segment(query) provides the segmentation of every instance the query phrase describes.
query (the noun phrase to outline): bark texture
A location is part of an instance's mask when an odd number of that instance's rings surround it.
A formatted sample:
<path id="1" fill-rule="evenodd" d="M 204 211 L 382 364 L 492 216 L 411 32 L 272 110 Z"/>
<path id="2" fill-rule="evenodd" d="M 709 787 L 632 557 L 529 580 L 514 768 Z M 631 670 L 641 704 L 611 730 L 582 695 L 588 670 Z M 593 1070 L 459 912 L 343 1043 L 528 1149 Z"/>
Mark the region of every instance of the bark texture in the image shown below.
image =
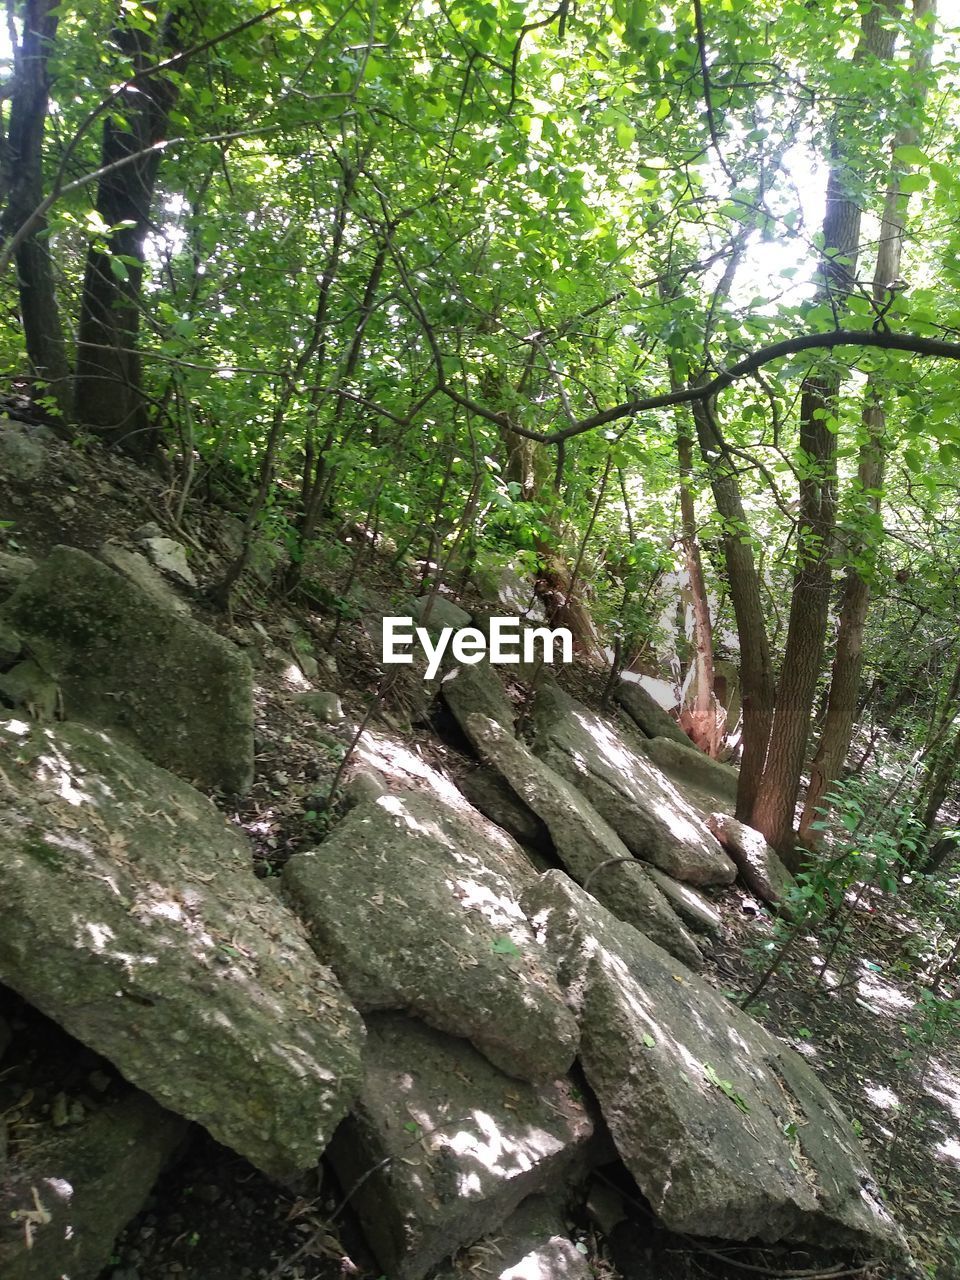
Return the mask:
<path id="1" fill-rule="evenodd" d="M 864 395 L 863 434 L 856 484 L 854 530 L 845 550 L 850 564 L 844 578 L 836 647 L 821 738 L 811 764 L 809 781 L 799 833 L 808 844 L 817 841 L 812 826 L 830 784 L 840 775 L 849 750 L 857 709 L 865 628 L 882 525 L 878 525 L 887 451 L 886 416 L 876 375 L 870 375 Z M 901 192 L 901 180 L 907 168 L 893 161 L 884 205 L 872 291 L 873 301 L 879 315 L 891 301 L 899 276 L 909 197 Z M 923 106 L 932 49 L 930 41 L 923 41 L 914 59 L 919 109 Z M 933 0 L 914 0 L 913 21 L 919 25 L 935 10 Z M 917 142 L 917 130 L 911 126 L 899 132 L 895 148 Z"/>
<path id="2" fill-rule="evenodd" d="M 832 585 L 832 557 L 836 509 L 836 413 L 840 384 L 840 372 L 829 366 L 804 380 L 801 396 L 799 437 L 800 493 L 796 573 L 785 649 L 763 774 L 751 822 L 781 854 L 788 852 L 810 724 L 810 716 L 823 657 Z M 842 109 L 835 121 L 830 173 L 828 179 L 818 300 L 840 314 L 855 283 L 862 211 L 857 196 L 858 176 L 845 158 L 845 133 L 855 124 Z M 883 0 L 864 13 L 854 62 L 887 61 L 893 54 L 896 30 L 890 19 L 898 12 L 901 0 Z"/>
<path id="3" fill-rule="evenodd" d="M 723 522 L 723 545 L 731 602 L 734 610 L 740 646 L 740 672 L 743 713 L 743 745 L 735 816 L 744 821 L 749 821 L 760 781 L 773 712 L 774 683 L 772 665 L 757 568 L 747 520 L 733 463 L 724 448 L 711 403 L 694 402 L 694 417 L 700 449 L 708 465 L 710 483 L 716 505 Z"/>
<path id="4" fill-rule="evenodd" d="M 75 396 L 76 420 L 136 456 L 147 456 L 155 444 L 155 431 L 149 420 L 143 389 L 138 339 L 145 241 L 150 225 L 150 216 L 161 154 L 156 150 L 105 175 L 98 184 L 96 210 L 111 230 L 105 241 L 93 239 L 88 250 L 79 322 Z M 178 93 L 174 82 L 161 75 L 140 74 L 119 96 L 116 112 L 105 121 L 100 166 L 114 165 L 162 140 Z M 120 46 L 132 59 L 136 71 L 144 73 L 173 41 L 175 28 L 168 20 L 158 40 L 123 24 L 115 35 Z"/>
<path id="5" fill-rule="evenodd" d="M 0 166 L 4 203 L 0 229 L 5 240 L 12 236 L 43 200 L 42 144 L 49 97 L 49 56 L 57 30 L 58 18 L 56 0 L 29 0 L 17 7 L 22 36 L 13 51 L 14 62 L 8 134 L 4 141 Z M 42 219 L 20 244 L 15 253 L 20 314 L 27 353 L 34 376 L 43 384 L 39 391 L 52 396 L 62 417 L 69 418 L 71 403 L 70 373 L 56 293 L 53 266 L 48 247 L 46 219 Z"/>

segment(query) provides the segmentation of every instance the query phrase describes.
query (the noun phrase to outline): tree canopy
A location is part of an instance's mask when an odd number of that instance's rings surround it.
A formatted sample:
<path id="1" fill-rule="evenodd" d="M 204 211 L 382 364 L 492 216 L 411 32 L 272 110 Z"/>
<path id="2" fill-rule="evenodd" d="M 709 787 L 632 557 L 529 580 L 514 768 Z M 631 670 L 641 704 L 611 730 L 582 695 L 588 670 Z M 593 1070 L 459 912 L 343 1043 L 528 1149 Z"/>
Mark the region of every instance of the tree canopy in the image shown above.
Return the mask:
<path id="1" fill-rule="evenodd" d="M 816 774 L 802 832 L 810 844 L 820 799 L 846 764 L 856 722 L 892 722 L 901 749 L 924 753 L 918 813 L 933 834 L 959 759 L 955 579 L 943 569 L 956 558 L 960 328 L 956 36 L 929 0 L 852 3 L 548 3 L 363 0 L 306 6 L 28 0 L 8 6 L 2 169 L 3 368 L 61 432 L 166 461 L 175 520 L 195 493 L 227 492 L 245 517 L 242 547 L 214 596 L 228 605 L 259 537 L 283 548 L 286 590 L 310 594 L 310 558 L 346 521 L 424 566 L 425 583 L 507 561 L 536 573 L 555 616 L 574 620 L 582 649 L 642 671 L 675 660 L 688 732 L 712 754 L 742 751 L 740 812 L 781 848 L 791 845 L 797 799 L 812 756 Z M 717 661 L 740 666 L 744 723 L 726 722 L 714 687 Z M 680 582 L 689 625 L 666 628 Z"/>

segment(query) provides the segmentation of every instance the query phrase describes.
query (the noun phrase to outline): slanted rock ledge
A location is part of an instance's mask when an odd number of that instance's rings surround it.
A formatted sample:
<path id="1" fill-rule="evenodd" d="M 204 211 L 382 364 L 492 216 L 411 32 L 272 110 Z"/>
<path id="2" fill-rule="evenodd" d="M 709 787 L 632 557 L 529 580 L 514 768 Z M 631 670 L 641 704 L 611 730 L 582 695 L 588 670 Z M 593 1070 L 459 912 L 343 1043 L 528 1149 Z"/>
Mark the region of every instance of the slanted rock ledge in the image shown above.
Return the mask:
<path id="1" fill-rule="evenodd" d="M 246 839 L 224 820 L 207 798 L 102 732 L 75 724 L 42 727 L 8 719 L 0 723 L 4 820 L 0 828 L 0 980 L 117 1066 L 124 1076 L 175 1112 L 199 1123 L 268 1174 L 282 1178 L 312 1167 L 359 1089 L 363 1025 L 330 971 L 319 964 L 298 922 L 252 872 Z"/>

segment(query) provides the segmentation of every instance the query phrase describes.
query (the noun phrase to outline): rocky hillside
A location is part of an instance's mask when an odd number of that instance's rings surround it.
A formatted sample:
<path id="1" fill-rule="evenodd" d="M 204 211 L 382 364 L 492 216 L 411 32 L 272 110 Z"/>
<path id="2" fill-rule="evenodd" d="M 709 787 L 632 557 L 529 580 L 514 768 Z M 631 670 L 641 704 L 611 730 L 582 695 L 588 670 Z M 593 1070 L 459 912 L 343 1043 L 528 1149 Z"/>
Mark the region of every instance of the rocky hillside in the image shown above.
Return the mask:
<path id="1" fill-rule="evenodd" d="M 414 600 L 410 582 L 374 563 L 349 600 L 296 608 L 269 592 L 271 546 L 264 544 L 232 619 L 215 614 L 202 593 L 236 536 L 235 518 L 209 502 L 190 514 L 190 533 L 165 518 L 161 481 L 126 464 L 64 446 L 42 431 L 0 425 L 5 546 L 0 565 L 0 1270 L 6 1280 L 161 1277 L 381 1275 L 393 1280 L 479 1275 L 515 1279 L 736 1274 L 735 1265 L 764 1274 L 842 1274 L 829 1267 L 875 1260 L 874 1275 L 907 1275 L 906 1243 L 882 1202 L 859 1139 L 808 1062 L 733 1004 L 711 979 L 709 960 L 723 890 L 737 880 L 774 908 L 790 879 L 764 841 L 732 819 L 735 772 L 700 755 L 636 683 L 618 689 L 615 709 L 599 711 L 590 672 L 448 664 L 433 682 L 414 666 L 374 700 L 382 616 L 422 614 L 428 626 L 487 623 L 516 583 L 489 583 L 460 602 Z M 160 1207 L 176 1183 L 202 1188 L 182 1235 L 207 1250 L 193 1271 L 151 1252 Z M 647 1215 L 648 1239 L 613 1262 L 608 1246 L 627 1217 L 609 1199 Z M 271 1249 L 236 1262 L 234 1234 L 253 1225 Z"/>

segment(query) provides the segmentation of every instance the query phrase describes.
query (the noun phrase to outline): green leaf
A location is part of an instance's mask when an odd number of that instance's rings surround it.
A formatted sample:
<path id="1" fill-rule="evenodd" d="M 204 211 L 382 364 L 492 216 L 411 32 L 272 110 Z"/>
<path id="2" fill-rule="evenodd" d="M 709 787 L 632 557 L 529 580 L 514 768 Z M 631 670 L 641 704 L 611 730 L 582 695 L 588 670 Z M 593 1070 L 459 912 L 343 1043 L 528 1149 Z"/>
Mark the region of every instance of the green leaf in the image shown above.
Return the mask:
<path id="1" fill-rule="evenodd" d="M 703 1073 L 707 1080 L 725 1094 L 743 1113 L 749 1113 L 749 1106 L 740 1094 L 736 1092 L 732 1083 L 721 1079 L 715 1069 L 709 1064 L 703 1064 Z"/>
<path id="2" fill-rule="evenodd" d="M 503 937 L 495 940 L 492 945 L 492 949 L 494 953 L 513 956 L 517 956 L 521 954 L 519 947 L 508 937 Z"/>
<path id="3" fill-rule="evenodd" d="M 926 155 L 921 148 L 912 144 L 905 144 L 897 147 L 894 151 L 894 158 L 903 164 L 912 166 L 917 165 L 924 165 L 927 161 Z"/>
<path id="4" fill-rule="evenodd" d="M 957 185 L 957 177 L 954 171 L 946 165 L 940 162 L 931 162 L 929 169 L 930 175 L 937 184 L 951 187 Z"/>

